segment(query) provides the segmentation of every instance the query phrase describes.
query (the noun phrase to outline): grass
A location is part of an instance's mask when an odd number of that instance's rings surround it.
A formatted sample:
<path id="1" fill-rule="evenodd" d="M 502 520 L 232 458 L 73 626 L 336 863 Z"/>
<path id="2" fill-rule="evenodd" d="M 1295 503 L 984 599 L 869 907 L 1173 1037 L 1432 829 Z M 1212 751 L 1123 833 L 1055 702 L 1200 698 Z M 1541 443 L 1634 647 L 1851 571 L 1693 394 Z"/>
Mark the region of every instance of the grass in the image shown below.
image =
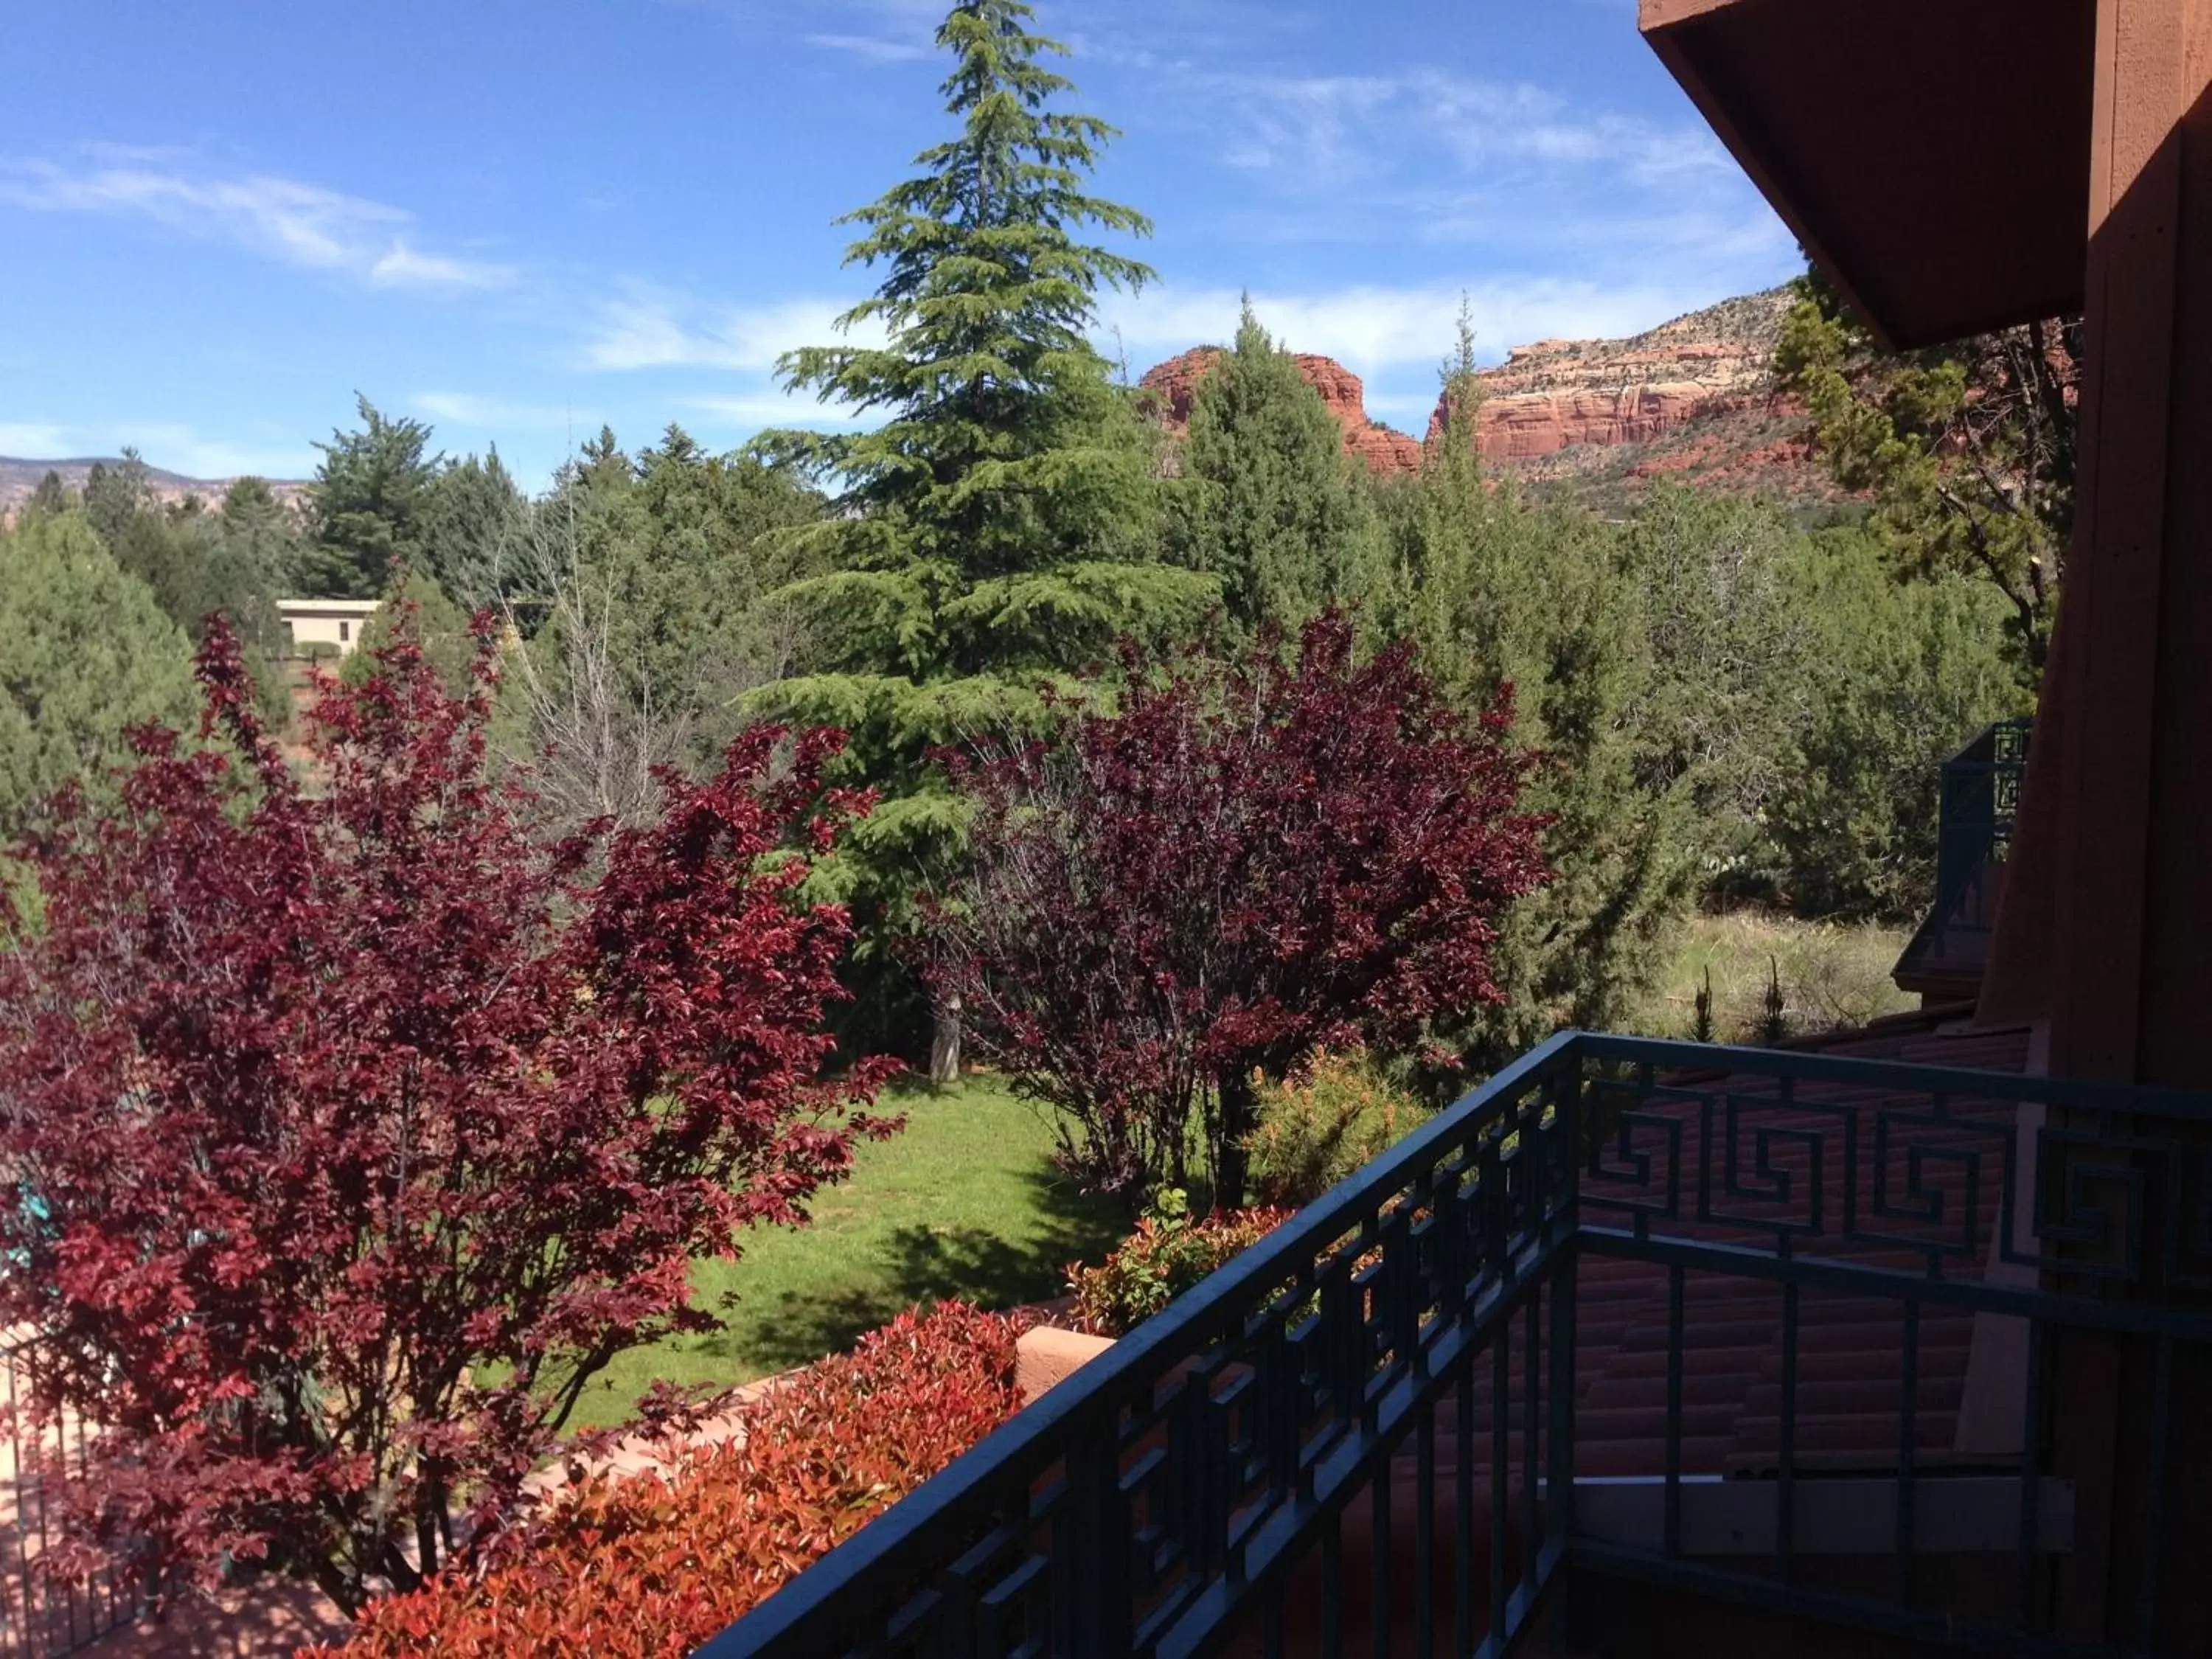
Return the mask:
<path id="1" fill-rule="evenodd" d="M 1694 1034 L 1696 997 L 1711 971 L 1714 1037 L 1721 1042 L 1757 1042 L 1763 1026 L 1771 963 L 1784 991 L 1786 1024 L 1791 1036 L 1865 1024 L 1878 1017 L 1917 1007 L 1917 1000 L 1891 982 L 1889 972 L 1910 939 L 1906 932 L 1870 924 L 1810 923 L 1753 911 L 1698 916 L 1685 923 L 1669 963 L 1624 1024 L 1634 1035 L 1686 1039 Z"/>
<path id="2" fill-rule="evenodd" d="M 1098 1261 L 1128 1230 L 1128 1219 L 1113 1203 L 1081 1197 L 1051 1168 L 1049 1125 L 994 1079 L 977 1075 L 947 1091 L 907 1090 L 889 1103 L 908 1117 L 907 1130 L 890 1141 L 862 1146 L 852 1180 L 818 1196 L 810 1228 L 750 1234 L 738 1261 L 701 1261 L 693 1270 L 697 1301 L 728 1321 L 722 1331 L 672 1338 L 617 1358 L 579 1406 L 574 1427 L 618 1425 L 655 1381 L 729 1387 L 848 1349 L 858 1337 L 917 1301 L 952 1297 L 999 1308 L 1060 1295 L 1068 1263 Z M 1881 927 L 1810 924 L 1750 911 L 1689 919 L 1657 983 L 1622 1025 L 1631 1033 L 1679 1038 L 1693 1035 L 1695 994 L 1711 969 L 1717 1039 L 1757 1041 L 1771 960 L 1778 970 L 1793 1033 L 1854 1024 L 1914 1005 L 1887 977 L 1908 936 Z"/>
<path id="3" fill-rule="evenodd" d="M 1035 1109 L 988 1077 L 972 1077 L 950 1090 L 906 1090 L 886 1103 L 909 1120 L 900 1136 L 860 1148 L 851 1180 L 817 1196 L 810 1228 L 757 1231 L 746 1237 L 738 1261 L 700 1261 L 692 1275 L 697 1302 L 728 1322 L 721 1332 L 675 1337 L 617 1358 L 579 1405 L 573 1427 L 607 1426 L 626 1420 L 636 1399 L 662 1378 L 682 1386 L 738 1384 L 849 1348 L 857 1338 L 918 1301 L 953 1297 L 1000 1308 L 1060 1295 L 1068 1263 L 1098 1260 L 1129 1229 L 1127 1217 L 1112 1203 L 1080 1197 L 1050 1166 L 1051 1131 Z"/>

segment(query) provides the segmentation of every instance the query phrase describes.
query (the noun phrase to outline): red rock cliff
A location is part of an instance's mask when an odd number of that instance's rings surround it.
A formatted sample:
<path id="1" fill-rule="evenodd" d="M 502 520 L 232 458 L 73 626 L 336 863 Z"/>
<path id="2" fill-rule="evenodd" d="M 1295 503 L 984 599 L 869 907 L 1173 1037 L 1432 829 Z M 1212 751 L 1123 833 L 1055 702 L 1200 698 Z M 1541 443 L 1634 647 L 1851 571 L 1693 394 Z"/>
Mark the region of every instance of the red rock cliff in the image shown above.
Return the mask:
<path id="1" fill-rule="evenodd" d="M 1485 396 L 1475 428 L 1480 453 L 1500 473 L 1544 485 L 1604 484 L 1609 512 L 1648 478 L 1677 475 L 1717 489 L 1815 500 L 1829 499 L 1833 487 L 1810 458 L 1802 431 L 1802 410 L 1774 390 L 1769 368 L 1790 295 L 1778 289 L 1726 301 L 1624 340 L 1549 340 L 1515 349 L 1504 363 L 1480 372 Z M 1360 454 L 1378 474 L 1418 469 L 1425 446 L 1367 418 L 1361 380 L 1328 357 L 1302 356 L 1298 365 L 1345 429 L 1346 451 Z M 1200 348 L 1172 359 L 1144 376 L 1143 385 L 1158 395 L 1163 422 L 1176 436 L 1185 431 L 1197 388 L 1223 354 L 1218 348 Z M 1447 410 L 1440 399 L 1425 441 L 1440 438 Z"/>
<path id="2" fill-rule="evenodd" d="M 1331 358 L 1301 353 L 1294 358 L 1304 379 L 1315 388 L 1343 430 L 1346 453 L 1359 456 L 1377 473 L 1407 471 L 1419 468 L 1423 447 L 1418 439 L 1370 421 L 1365 411 L 1363 380 Z M 1186 432 L 1198 387 L 1226 353 L 1219 347 L 1202 347 L 1183 353 L 1144 374 L 1139 385 L 1158 396 L 1163 422 L 1178 438 Z"/>
<path id="3" fill-rule="evenodd" d="M 1583 445 L 1607 447 L 1653 443 L 1692 424 L 1756 411 L 1787 413 L 1771 388 L 1769 367 L 1789 297 L 1784 289 L 1739 299 L 1676 319 L 1639 337 L 1622 341 L 1546 341 L 1513 349 L 1504 363 L 1480 374 L 1486 395 L 1477 422 L 1477 440 L 1485 459 L 1499 462 L 1527 461 Z M 1441 434 L 1448 410 L 1441 399 L 1427 434 L 1431 441 Z"/>

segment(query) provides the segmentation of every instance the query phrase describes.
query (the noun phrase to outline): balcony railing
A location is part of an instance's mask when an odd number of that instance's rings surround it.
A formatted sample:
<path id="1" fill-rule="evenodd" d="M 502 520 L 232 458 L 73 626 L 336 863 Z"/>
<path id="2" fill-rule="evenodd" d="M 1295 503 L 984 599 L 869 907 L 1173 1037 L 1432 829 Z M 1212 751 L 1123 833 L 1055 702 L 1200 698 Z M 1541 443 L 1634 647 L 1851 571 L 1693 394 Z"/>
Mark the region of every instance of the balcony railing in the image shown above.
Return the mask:
<path id="1" fill-rule="evenodd" d="M 1576 1607 L 1583 1575 L 1903 1637 L 2005 1653 L 2159 1650 L 2176 1613 L 2176 1401 L 2212 1350 L 2212 1317 L 2179 1309 L 2212 1284 L 2212 1099 L 1991 1073 L 1567 1034 L 1522 1060 L 1126 1338 L 708 1644 L 710 1659 L 822 1659 L 849 1655 L 1170 1659 L 1244 1653 L 1504 1654 Z M 2126 1378 L 2098 1414 L 2057 1395 L 2083 1375 Z M 2122 1508 L 2125 1559 L 2095 1546 Z"/>
<path id="2" fill-rule="evenodd" d="M 89 1434 L 75 1420 L 40 1429 L 16 1419 L 28 1407 L 18 1343 L 0 1340 L 0 1659 L 63 1659 L 136 1622 L 143 1603 L 118 1570 L 103 1571 L 86 1583 L 40 1571 L 40 1561 L 57 1540 L 60 1517 L 49 1513 L 46 1474 L 88 1461 Z"/>

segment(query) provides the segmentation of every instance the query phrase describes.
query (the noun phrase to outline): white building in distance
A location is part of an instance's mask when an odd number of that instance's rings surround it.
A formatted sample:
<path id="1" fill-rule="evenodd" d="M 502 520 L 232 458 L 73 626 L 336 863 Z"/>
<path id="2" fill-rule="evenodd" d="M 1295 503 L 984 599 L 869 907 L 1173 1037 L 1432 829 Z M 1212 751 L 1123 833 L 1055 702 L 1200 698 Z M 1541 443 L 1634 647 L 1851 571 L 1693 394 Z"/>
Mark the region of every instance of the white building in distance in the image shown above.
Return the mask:
<path id="1" fill-rule="evenodd" d="M 328 655 L 314 647 L 332 647 L 340 659 L 350 654 L 359 644 L 366 621 L 380 608 L 381 601 L 334 599 L 287 599 L 276 601 L 289 635 L 291 656 Z"/>

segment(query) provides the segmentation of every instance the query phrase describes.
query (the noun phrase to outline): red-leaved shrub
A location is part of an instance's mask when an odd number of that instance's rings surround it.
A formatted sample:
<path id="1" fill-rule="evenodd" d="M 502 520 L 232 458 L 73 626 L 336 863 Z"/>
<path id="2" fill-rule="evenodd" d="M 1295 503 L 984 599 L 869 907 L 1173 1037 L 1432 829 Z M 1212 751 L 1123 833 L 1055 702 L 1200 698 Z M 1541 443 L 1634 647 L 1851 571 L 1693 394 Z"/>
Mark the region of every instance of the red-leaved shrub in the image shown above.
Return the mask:
<path id="1" fill-rule="evenodd" d="M 1133 659 L 1109 707 L 1079 708 L 1055 743 L 986 743 L 946 757 L 951 779 L 973 802 L 966 872 L 934 901 L 929 972 L 940 996 L 960 999 L 966 1035 L 1024 1095 L 1055 1109 L 1062 1163 L 1088 1187 L 1135 1196 L 1206 1176 L 1214 1207 L 1243 1205 L 1259 1101 L 1255 1078 L 1285 1079 L 1315 1054 L 1358 1044 L 1394 1052 L 1504 996 L 1492 974 L 1491 951 L 1506 907 L 1550 878 L 1537 838 L 1545 821 L 1518 810 L 1531 758 L 1510 745 L 1510 693 L 1474 720 L 1448 707 L 1403 642 L 1361 661 L 1351 620 L 1331 613 L 1309 625 L 1291 660 L 1271 641 L 1225 664 L 1189 653 L 1154 666 Z"/>
<path id="2" fill-rule="evenodd" d="M 679 1458 L 669 1474 L 582 1480 L 554 1505 L 513 1562 L 474 1578 L 450 1574 L 423 1590 L 371 1604 L 346 1646 L 322 1651 L 331 1659 L 634 1659 L 683 1655 L 725 1627 L 1012 1415 L 1020 1404 L 1013 1385 L 1016 1321 L 948 1303 L 906 1315 L 866 1338 L 853 1354 L 827 1360 L 777 1386 L 749 1409 L 744 1441 Z"/>
<path id="3" fill-rule="evenodd" d="M 735 1255 L 749 1227 L 803 1223 L 811 1195 L 850 1171 L 855 1140 L 896 1127 L 866 1111 L 886 1065 L 837 1068 L 824 1021 L 851 930 L 845 912 L 801 897 L 806 873 L 866 800 L 825 785 L 841 734 L 747 732 L 709 779 L 669 778 L 655 823 L 546 844 L 530 781 L 494 773 L 485 746 L 501 647 L 485 618 L 469 692 L 456 697 L 403 628 L 357 686 L 325 681 L 313 714 L 317 772 L 296 778 L 258 718 L 238 642 L 216 626 L 202 649 L 203 744 L 149 729 L 112 814 L 64 799 L 48 835 L 17 850 L 39 902 L 19 916 L 0 884 L 0 1311 L 16 1352 L 10 1416 L 27 1444 L 82 1425 L 83 1454 L 25 1470 L 60 1535 L 40 1565 L 73 1572 L 109 1559 L 166 1583 L 258 1562 L 312 1576 L 344 1608 L 489 1546 L 592 1376 L 623 1350 L 719 1323 L 690 1294 L 695 1258 Z"/>

